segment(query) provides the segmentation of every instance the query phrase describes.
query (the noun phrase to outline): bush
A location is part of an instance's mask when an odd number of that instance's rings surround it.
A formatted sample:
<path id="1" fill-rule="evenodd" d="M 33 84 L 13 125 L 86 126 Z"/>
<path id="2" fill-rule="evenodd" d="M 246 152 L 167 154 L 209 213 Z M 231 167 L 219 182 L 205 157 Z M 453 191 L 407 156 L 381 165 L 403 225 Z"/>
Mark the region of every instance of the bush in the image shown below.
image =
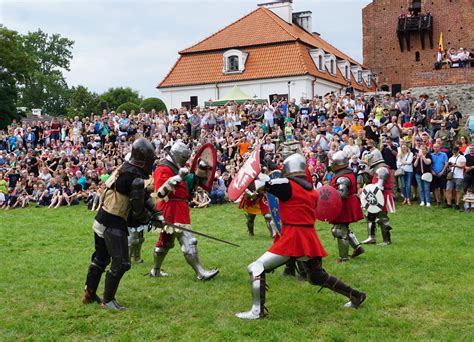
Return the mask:
<path id="1" fill-rule="evenodd" d="M 125 110 L 128 113 L 126 114 L 130 114 L 130 110 L 134 110 L 136 114 L 138 114 L 140 110 L 140 107 L 135 103 L 131 102 L 127 102 L 122 104 L 118 107 L 117 108 L 116 112 L 119 113 L 120 113 Z"/>
<path id="2" fill-rule="evenodd" d="M 160 99 L 158 98 L 153 97 L 143 100 L 142 102 L 139 106 L 144 108 L 147 113 L 153 109 L 155 109 L 157 113 L 158 112 L 164 110 L 166 110 L 166 106 L 164 102 Z"/>

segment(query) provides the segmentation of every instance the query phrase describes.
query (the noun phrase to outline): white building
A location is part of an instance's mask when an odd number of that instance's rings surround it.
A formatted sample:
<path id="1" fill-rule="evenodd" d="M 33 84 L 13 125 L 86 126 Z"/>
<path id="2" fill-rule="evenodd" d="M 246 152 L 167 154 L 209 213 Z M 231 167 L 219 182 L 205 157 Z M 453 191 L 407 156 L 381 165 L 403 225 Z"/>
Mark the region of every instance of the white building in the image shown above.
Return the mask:
<path id="1" fill-rule="evenodd" d="M 311 31 L 312 20 L 310 11 L 293 13 L 292 8 L 292 1 L 277 1 L 258 5 L 257 9 L 221 30 L 198 43 L 179 52 L 180 56 L 178 60 L 166 76 L 157 87 L 163 95 L 163 99 L 168 108 L 177 108 L 183 105 L 202 105 L 207 101 L 222 98 L 236 85 L 244 92 L 253 98 L 269 99 L 274 94 L 291 98 L 322 96 L 331 91 L 338 93 L 342 91 L 350 84 L 356 92 L 367 92 L 376 90 L 371 72 L 357 62 L 322 39 L 319 34 Z"/>

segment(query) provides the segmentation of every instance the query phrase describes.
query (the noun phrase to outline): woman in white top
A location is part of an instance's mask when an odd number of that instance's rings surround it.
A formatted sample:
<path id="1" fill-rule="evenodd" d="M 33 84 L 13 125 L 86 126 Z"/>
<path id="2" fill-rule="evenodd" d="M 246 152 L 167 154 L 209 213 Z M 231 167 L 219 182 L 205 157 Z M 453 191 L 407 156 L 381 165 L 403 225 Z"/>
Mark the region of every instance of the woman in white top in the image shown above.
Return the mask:
<path id="1" fill-rule="evenodd" d="M 413 154 L 409 149 L 407 144 L 403 142 L 401 146 L 397 155 L 397 167 L 404 170 L 404 174 L 400 178 L 402 186 L 402 195 L 404 199 L 403 204 L 411 205 L 410 199 L 411 197 L 411 189 L 413 177 Z"/>
<path id="2" fill-rule="evenodd" d="M 354 143 L 354 139 L 351 137 L 349 137 L 348 139 L 348 143 L 345 147 L 344 145 L 343 151 L 349 159 L 353 157 L 351 156 L 357 156 L 358 159 L 360 155 L 360 148 L 356 145 Z"/>

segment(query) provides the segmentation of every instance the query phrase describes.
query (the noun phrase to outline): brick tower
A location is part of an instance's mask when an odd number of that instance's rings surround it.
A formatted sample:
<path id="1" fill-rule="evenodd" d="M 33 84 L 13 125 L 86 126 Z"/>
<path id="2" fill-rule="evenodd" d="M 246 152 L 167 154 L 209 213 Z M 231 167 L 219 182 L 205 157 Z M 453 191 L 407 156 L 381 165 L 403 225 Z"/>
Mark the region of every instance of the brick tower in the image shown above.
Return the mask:
<path id="1" fill-rule="evenodd" d="M 434 65 L 437 59 L 440 32 L 443 33 L 444 50 L 464 48 L 474 51 L 474 0 L 374 0 L 363 9 L 363 50 L 364 66 L 372 70 L 378 77 L 379 87 L 383 85 L 390 87 L 394 84 L 400 84 L 403 89 L 421 86 L 433 86 L 443 84 L 474 83 L 474 68 L 464 69 L 449 69 L 435 70 Z"/>

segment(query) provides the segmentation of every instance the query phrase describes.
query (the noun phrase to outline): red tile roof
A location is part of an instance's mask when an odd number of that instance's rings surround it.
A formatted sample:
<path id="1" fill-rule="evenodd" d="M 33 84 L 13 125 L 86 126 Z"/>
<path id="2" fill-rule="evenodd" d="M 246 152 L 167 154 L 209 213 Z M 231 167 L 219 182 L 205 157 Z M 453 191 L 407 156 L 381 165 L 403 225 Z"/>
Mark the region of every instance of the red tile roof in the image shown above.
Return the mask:
<path id="1" fill-rule="evenodd" d="M 317 35 L 308 33 L 297 25 L 288 23 L 269 10 L 261 7 L 198 43 L 179 52 L 181 56 L 165 78 L 159 85 L 158 88 L 238 81 L 256 79 L 303 75 L 309 75 L 345 85 L 347 82 L 336 66 L 336 75 L 332 75 L 325 71 L 318 70 L 309 53 L 309 49 L 320 48 L 328 53 L 332 53 L 338 58 L 347 60 L 353 64 L 361 65 L 337 49 Z M 244 72 L 236 74 L 223 74 L 223 56 L 222 52 L 232 48 L 240 49 L 248 54 Z M 353 87 L 361 91 L 368 87 L 364 84 L 360 85 L 353 81 Z"/>

